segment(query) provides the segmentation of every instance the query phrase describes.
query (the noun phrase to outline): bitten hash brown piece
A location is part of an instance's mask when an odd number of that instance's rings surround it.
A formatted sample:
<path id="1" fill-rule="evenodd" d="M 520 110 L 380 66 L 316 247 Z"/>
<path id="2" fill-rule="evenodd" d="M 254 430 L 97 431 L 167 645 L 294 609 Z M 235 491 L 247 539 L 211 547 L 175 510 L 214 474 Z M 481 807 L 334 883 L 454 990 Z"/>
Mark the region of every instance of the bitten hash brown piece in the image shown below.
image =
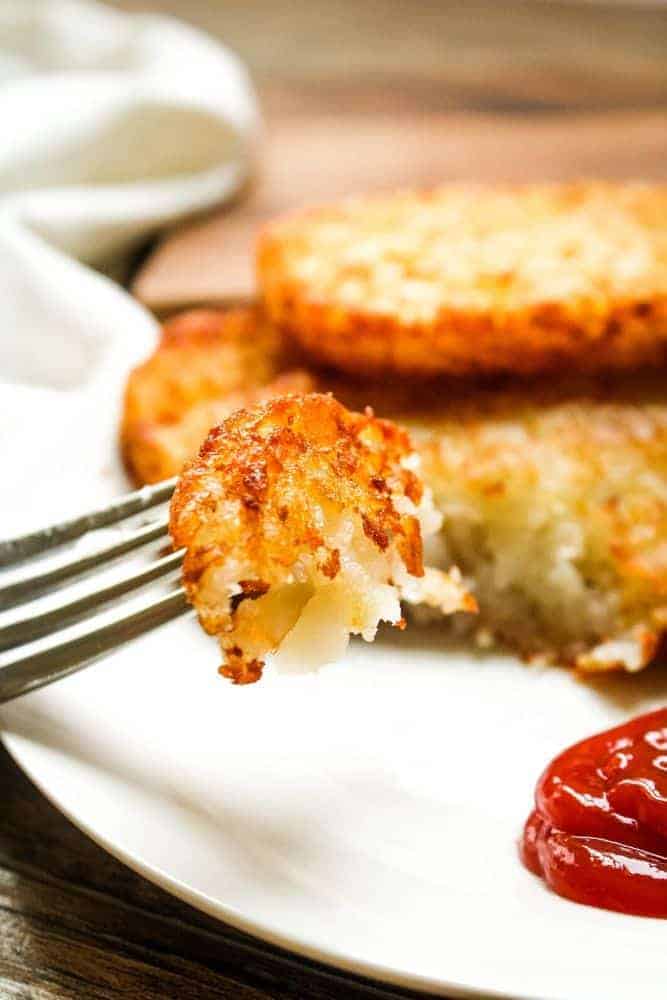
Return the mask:
<path id="1" fill-rule="evenodd" d="M 170 529 L 175 546 L 185 548 L 184 583 L 205 630 L 219 638 L 224 660 L 221 672 L 238 684 L 258 680 L 267 654 L 280 649 L 278 660 L 286 668 L 306 669 L 336 660 L 344 650 L 351 632 L 372 641 L 380 620 L 401 624 L 400 596 L 418 598 L 420 580 L 432 591 L 434 573 L 426 579 L 422 558 L 422 530 L 427 536 L 437 530 L 441 522 L 416 472 L 419 461 L 405 432 L 371 414 L 351 413 L 330 396 L 313 394 L 285 397 L 233 414 L 209 434 L 196 460 L 183 473 L 172 499 Z M 456 580 L 436 573 L 440 588 L 439 603 L 443 611 L 475 607 Z"/>
<path id="2" fill-rule="evenodd" d="M 258 246 L 258 277 L 268 315 L 316 360 L 354 374 L 388 372 L 419 374 L 525 373 L 624 369 L 667 362 L 667 187 L 644 184 L 581 183 L 564 185 L 512 187 L 443 186 L 432 191 L 353 199 L 279 220 L 266 228 Z"/>

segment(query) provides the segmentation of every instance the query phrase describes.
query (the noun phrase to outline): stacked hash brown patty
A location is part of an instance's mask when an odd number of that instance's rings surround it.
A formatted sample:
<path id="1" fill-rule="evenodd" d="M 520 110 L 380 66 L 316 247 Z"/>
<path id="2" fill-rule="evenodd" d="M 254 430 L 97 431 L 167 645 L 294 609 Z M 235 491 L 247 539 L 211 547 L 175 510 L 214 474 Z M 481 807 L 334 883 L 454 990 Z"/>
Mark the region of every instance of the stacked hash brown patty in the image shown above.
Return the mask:
<path id="1" fill-rule="evenodd" d="M 258 278 L 269 318 L 306 349 L 314 359 L 353 373 L 403 372 L 409 374 L 502 372 L 530 374 L 542 371 L 622 369 L 667 361 L 667 187 L 593 183 L 515 188 L 444 187 L 428 192 L 355 199 L 281 219 L 267 227 L 258 246 Z"/>
<path id="2" fill-rule="evenodd" d="M 359 200 L 276 223 L 262 236 L 258 257 L 264 309 L 197 311 L 169 323 L 154 354 L 129 377 L 122 431 L 123 450 L 130 474 L 138 484 L 174 475 L 195 455 L 209 428 L 238 408 L 288 393 L 331 392 L 343 403 L 361 412 L 365 406 L 408 427 L 421 456 L 423 477 L 445 522 L 427 560 L 446 570 L 454 561 L 479 602 L 479 616 L 455 616 L 484 643 L 498 641 L 528 658 L 537 657 L 587 670 L 638 669 L 652 660 L 667 626 L 667 394 L 664 383 L 667 354 L 667 193 L 653 186 L 591 184 L 517 189 L 444 188 L 430 194 Z M 623 371 L 651 363 L 653 373 Z M 545 368 L 559 377 L 534 375 Z M 470 376 L 485 371 L 485 383 Z M 618 369 L 604 376 L 594 369 Z"/>

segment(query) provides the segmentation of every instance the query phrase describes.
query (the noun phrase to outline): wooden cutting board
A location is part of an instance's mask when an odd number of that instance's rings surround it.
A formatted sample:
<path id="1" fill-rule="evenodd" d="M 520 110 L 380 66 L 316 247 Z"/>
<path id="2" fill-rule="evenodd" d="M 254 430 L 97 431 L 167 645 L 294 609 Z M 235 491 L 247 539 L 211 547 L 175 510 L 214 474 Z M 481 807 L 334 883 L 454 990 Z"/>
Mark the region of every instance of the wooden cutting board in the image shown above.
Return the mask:
<path id="1" fill-rule="evenodd" d="M 158 313 L 205 302 L 222 302 L 254 295 L 253 250 L 257 232 L 266 219 L 293 208 L 333 199 L 342 195 L 411 185 L 430 185 L 445 180 L 553 180 L 585 177 L 667 179 L 667 114 L 662 111 L 528 114 L 422 113 L 417 109 L 374 112 L 360 94 L 356 107 L 349 94 L 342 108 L 302 108 L 281 113 L 280 102 L 273 102 L 255 176 L 248 189 L 235 205 L 213 212 L 209 217 L 182 225 L 160 241 L 136 275 L 132 288 L 139 299 Z"/>

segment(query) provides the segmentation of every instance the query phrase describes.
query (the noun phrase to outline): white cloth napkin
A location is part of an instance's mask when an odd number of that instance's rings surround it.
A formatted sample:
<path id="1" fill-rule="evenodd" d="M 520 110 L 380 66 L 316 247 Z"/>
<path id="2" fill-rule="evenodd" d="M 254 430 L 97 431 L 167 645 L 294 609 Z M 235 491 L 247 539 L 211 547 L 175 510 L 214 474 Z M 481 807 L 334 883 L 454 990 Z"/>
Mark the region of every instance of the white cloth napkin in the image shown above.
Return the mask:
<path id="1" fill-rule="evenodd" d="M 114 436 L 122 383 L 128 368 L 149 351 L 157 335 L 154 318 L 107 276 L 127 253 L 160 227 L 235 194 L 251 167 L 259 123 L 255 98 L 244 67 L 230 51 L 194 29 L 164 16 L 124 14 L 84 0 L 0 0 L 0 270 L 0 505 L 3 536 L 72 509 L 73 495 L 67 484 L 75 481 L 78 508 L 99 492 L 100 474 L 114 465 Z"/>

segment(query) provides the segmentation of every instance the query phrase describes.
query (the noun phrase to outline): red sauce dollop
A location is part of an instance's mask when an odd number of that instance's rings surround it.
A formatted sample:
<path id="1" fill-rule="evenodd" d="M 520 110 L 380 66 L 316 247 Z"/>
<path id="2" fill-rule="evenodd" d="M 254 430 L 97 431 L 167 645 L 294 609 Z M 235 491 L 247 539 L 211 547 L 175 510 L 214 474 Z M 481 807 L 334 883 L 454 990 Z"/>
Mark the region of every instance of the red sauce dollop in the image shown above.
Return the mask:
<path id="1" fill-rule="evenodd" d="M 539 779 L 535 796 L 536 807 L 525 826 L 520 846 L 522 861 L 533 872 L 543 877 L 549 886 L 559 894 L 577 902 L 630 914 L 667 918 L 667 708 L 647 714 L 574 745 L 555 759 Z"/>

